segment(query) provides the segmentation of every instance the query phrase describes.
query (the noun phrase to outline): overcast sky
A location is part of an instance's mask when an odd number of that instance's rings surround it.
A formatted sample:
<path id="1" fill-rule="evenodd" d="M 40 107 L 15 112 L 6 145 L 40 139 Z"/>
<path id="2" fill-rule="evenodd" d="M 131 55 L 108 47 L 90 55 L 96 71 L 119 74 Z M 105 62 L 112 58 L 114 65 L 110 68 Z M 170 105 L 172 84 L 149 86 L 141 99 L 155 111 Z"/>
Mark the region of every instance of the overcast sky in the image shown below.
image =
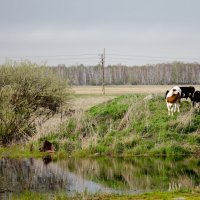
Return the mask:
<path id="1" fill-rule="evenodd" d="M 5 62 L 5 58 L 10 58 L 17 60 L 28 58 L 33 61 L 46 61 L 50 65 L 64 64 L 68 65 L 75 64 L 84 64 L 88 65 L 96 64 L 100 61 L 98 55 L 103 52 L 104 47 L 106 50 L 106 65 L 111 64 L 117 64 L 138 65 L 165 62 L 179 61 L 190 62 L 200 62 L 200 0 L 0 0 L 0 63 Z"/>

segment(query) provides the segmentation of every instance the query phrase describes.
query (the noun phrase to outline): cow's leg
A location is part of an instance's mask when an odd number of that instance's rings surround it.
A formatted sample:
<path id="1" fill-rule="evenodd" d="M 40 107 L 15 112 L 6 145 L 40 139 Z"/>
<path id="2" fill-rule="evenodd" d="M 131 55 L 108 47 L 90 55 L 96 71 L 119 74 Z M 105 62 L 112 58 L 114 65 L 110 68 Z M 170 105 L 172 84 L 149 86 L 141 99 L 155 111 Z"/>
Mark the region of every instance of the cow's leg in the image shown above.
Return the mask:
<path id="1" fill-rule="evenodd" d="M 193 102 L 193 108 L 196 109 L 198 108 L 198 103 L 194 101 Z"/>
<path id="2" fill-rule="evenodd" d="M 175 115 L 174 114 L 174 105 L 172 103 L 171 108 L 171 116 Z"/>
<path id="3" fill-rule="evenodd" d="M 174 104 L 170 104 L 170 112 L 171 114 L 169 115 L 173 116 L 174 108 Z"/>
<path id="4" fill-rule="evenodd" d="M 171 107 L 170 103 L 167 103 L 168 115 L 169 117 L 171 114 Z"/>
<path id="5" fill-rule="evenodd" d="M 172 104 L 171 105 L 171 114 L 173 115 L 174 112 L 176 112 L 176 104 L 174 103 Z"/>
<path id="6" fill-rule="evenodd" d="M 180 111 L 180 104 L 178 103 L 176 103 L 177 109 L 179 113 Z"/>
<path id="7" fill-rule="evenodd" d="M 195 110 L 196 108 L 199 113 L 200 110 L 200 102 L 195 102 Z"/>
<path id="8" fill-rule="evenodd" d="M 177 104 L 175 102 L 173 105 L 173 112 L 175 113 L 177 110 Z"/>

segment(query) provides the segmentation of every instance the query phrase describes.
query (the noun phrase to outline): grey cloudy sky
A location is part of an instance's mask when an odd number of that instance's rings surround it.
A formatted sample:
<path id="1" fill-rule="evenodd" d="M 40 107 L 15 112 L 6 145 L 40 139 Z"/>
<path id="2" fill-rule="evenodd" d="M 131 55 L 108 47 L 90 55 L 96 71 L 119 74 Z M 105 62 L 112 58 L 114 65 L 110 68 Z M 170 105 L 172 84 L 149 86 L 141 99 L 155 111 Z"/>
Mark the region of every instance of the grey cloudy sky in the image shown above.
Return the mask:
<path id="1" fill-rule="evenodd" d="M 10 58 L 17 60 L 28 58 L 33 61 L 46 61 L 49 65 L 64 64 L 68 65 L 75 64 L 97 64 L 99 60 L 98 54 L 102 53 L 104 47 L 106 50 L 106 64 L 118 64 L 137 65 L 154 63 L 178 61 L 191 62 L 200 62 L 200 0 L 95 0 L 0 0 L 0 63 L 5 62 L 5 58 Z"/>

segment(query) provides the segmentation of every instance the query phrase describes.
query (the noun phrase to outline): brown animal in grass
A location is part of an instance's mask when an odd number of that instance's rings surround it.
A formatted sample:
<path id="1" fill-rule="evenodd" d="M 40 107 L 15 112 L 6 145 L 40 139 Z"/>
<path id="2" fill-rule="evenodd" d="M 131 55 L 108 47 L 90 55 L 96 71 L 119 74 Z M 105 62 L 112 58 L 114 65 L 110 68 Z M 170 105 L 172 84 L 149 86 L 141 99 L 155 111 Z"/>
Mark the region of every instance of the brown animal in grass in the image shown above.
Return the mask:
<path id="1" fill-rule="evenodd" d="M 45 140 L 42 146 L 39 150 L 42 152 L 47 152 L 51 153 L 55 152 L 55 148 L 53 144 L 50 142 L 46 140 Z"/>

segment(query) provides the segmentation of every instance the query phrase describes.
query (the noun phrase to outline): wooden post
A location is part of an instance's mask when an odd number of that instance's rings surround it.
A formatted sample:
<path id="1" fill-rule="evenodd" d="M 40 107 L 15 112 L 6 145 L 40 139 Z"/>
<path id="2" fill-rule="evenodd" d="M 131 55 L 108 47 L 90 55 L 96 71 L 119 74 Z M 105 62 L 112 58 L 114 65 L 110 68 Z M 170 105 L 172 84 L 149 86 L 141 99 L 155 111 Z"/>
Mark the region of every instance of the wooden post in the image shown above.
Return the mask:
<path id="1" fill-rule="evenodd" d="M 103 54 L 101 54 L 101 58 L 102 70 L 102 94 L 105 95 L 105 70 L 104 72 L 105 64 L 105 47 L 104 50 Z"/>

